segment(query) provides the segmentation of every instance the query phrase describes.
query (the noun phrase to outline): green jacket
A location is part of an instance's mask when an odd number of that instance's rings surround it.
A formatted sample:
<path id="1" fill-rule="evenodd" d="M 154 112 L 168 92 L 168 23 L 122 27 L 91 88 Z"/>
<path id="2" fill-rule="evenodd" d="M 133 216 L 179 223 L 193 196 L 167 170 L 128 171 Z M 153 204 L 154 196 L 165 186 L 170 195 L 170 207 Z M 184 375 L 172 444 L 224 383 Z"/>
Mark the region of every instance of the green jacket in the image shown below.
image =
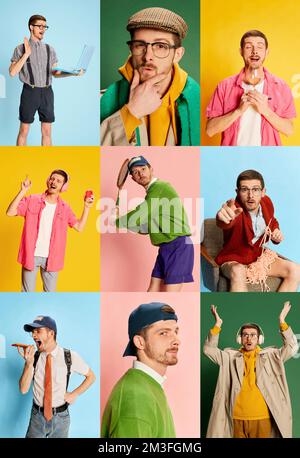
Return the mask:
<path id="1" fill-rule="evenodd" d="M 189 76 L 183 91 L 180 95 L 176 102 L 179 121 L 178 130 L 180 141 L 180 146 L 200 146 L 200 89 L 198 83 Z M 108 87 L 101 99 L 101 122 L 116 112 L 125 105 L 128 101 L 130 86 L 129 82 L 124 78 L 123 78 Z M 140 146 L 138 127 L 136 131 L 138 142 L 137 146 Z"/>
<path id="2" fill-rule="evenodd" d="M 169 183 L 157 179 L 148 189 L 145 200 L 133 210 L 117 219 L 115 224 L 119 228 L 126 228 L 133 232 L 144 234 L 149 234 L 152 245 L 158 245 L 170 242 L 180 236 L 187 235 L 191 235 L 186 213 L 179 197 L 175 190 Z"/>
<path id="3" fill-rule="evenodd" d="M 113 389 L 106 406 L 102 418 L 101 437 L 106 438 L 175 438 L 175 430 L 172 415 L 163 389 L 159 383 L 146 373 L 138 369 L 129 369 L 117 383 Z"/>

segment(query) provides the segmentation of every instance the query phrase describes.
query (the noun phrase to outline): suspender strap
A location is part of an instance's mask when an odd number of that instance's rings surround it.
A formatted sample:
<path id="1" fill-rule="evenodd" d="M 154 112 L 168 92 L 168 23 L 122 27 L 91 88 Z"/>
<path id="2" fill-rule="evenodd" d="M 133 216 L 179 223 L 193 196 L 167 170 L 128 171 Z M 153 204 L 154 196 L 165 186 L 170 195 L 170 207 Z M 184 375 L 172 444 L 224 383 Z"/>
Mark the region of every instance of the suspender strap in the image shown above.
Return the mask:
<path id="1" fill-rule="evenodd" d="M 49 84 L 49 80 L 50 66 L 50 48 L 48 44 L 46 44 L 47 56 L 47 65 L 46 76 L 47 74 L 46 79 L 46 85 L 48 88 Z"/>
<path id="2" fill-rule="evenodd" d="M 32 69 L 30 59 L 30 57 L 28 57 L 28 59 L 26 61 L 28 71 L 30 80 L 30 84 L 31 86 L 35 86 L 35 83 Z M 23 54 L 25 54 L 25 46 L 23 43 Z"/>
<path id="3" fill-rule="evenodd" d="M 64 348 L 64 355 L 65 361 L 67 368 L 67 377 L 66 390 L 67 392 L 70 377 L 71 373 L 71 367 L 72 363 L 71 354 L 70 350 Z"/>

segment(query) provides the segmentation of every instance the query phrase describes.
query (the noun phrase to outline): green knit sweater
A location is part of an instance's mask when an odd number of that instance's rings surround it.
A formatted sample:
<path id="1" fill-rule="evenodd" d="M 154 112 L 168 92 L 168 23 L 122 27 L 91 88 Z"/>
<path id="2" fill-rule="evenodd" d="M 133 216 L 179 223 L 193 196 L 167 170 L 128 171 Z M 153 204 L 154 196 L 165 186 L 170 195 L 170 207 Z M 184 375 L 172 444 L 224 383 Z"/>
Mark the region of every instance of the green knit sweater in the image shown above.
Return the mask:
<path id="1" fill-rule="evenodd" d="M 172 438 L 176 437 L 172 416 L 164 391 L 159 383 L 146 373 L 138 369 L 129 369 L 117 383 L 113 389 L 107 404 L 102 418 L 101 437 L 106 438 Z"/>
<path id="2" fill-rule="evenodd" d="M 147 192 L 145 200 L 133 210 L 127 214 L 122 216 L 115 221 L 118 228 L 126 228 L 133 232 L 150 235 L 151 243 L 157 245 L 170 242 L 180 236 L 187 235 L 191 235 L 186 214 L 184 208 L 178 195 L 173 187 L 169 183 L 157 180 L 150 187 Z"/>

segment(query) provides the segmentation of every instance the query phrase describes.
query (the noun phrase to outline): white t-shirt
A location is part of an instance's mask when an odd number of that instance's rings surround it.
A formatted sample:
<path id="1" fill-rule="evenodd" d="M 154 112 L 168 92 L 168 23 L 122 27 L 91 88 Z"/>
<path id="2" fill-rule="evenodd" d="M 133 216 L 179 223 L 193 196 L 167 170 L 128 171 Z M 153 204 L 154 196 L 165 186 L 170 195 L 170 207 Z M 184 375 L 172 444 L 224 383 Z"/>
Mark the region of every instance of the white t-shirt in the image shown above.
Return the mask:
<path id="1" fill-rule="evenodd" d="M 254 107 L 250 106 L 242 115 L 240 119 L 240 125 L 237 140 L 237 146 L 261 146 L 261 116 L 258 112 Z M 244 90 L 244 94 L 251 90 L 255 90 L 260 93 L 263 93 L 264 81 L 263 79 L 261 82 L 254 86 L 253 85 L 242 82 L 242 86 Z"/>
<path id="2" fill-rule="evenodd" d="M 44 257 L 48 258 L 49 252 L 50 241 L 52 229 L 53 220 L 57 204 L 52 204 L 45 202 L 46 205 L 41 214 L 39 229 L 34 256 Z"/>
<path id="3" fill-rule="evenodd" d="M 66 392 L 67 374 L 67 366 L 65 362 L 63 348 L 58 345 L 51 353 L 52 357 L 52 407 L 59 407 L 65 403 L 64 397 Z M 36 366 L 34 378 L 33 390 L 34 402 L 41 407 L 43 406 L 44 390 L 45 376 L 46 352 L 41 352 Z M 71 374 L 75 372 L 86 377 L 89 371 L 89 367 L 77 353 L 71 350 L 71 357 L 72 361 L 71 370 Z"/>

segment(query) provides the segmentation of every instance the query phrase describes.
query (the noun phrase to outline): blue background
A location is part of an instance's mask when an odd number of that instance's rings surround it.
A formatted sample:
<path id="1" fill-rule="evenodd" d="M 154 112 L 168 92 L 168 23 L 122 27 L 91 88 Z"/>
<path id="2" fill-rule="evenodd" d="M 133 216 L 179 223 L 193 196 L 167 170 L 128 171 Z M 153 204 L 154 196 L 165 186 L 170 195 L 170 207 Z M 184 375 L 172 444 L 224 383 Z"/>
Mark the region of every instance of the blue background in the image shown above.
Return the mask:
<path id="1" fill-rule="evenodd" d="M 59 345 L 77 352 L 91 368 L 97 377 L 96 381 L 86 392 L 79 396 L 74 404 L 70 406 L 71 425 L 70 430 L 70 437 L 99 437 L 100 413 L 100 385 L 99 381 L 100 367 L 100 295 L 95 293 L 28 293 L 24 294 L 2 293 L 0 297 L 0 330 L 2 350 L 0 354 L 0 437 L 24 437 L 28 426 L 32 402 L 32 390 L 23 396 L 19 391 L 18 384 L 24 365 L 24 361 L 18 353 L 16 347 L 11 347 L 11 343 L 33 343 L 31 335 L 23 330 L 24 324 L 32 322 L 39 315 L 49 315 L 55 319 L 58 329 L 57 340 Z M 72 390 L 82 383 L 84 377 L 72 373 L 68 391 Z M 6 358 L 3 358 L 3 337 L 6 342 Z"/>
<path id="2" fill-rule="evenodd" d="M 201 196 L 204 200 L 204 218 L 214 217 L 225 201 L 235 197 L 236 179 L 240 172 L 249 169 L 255 169 L 263 175 L 267 194 L 271 199 L 274 205 L 276 217 L 285 238 L 279 245 L 269 244 L 270 248 L 275 250 L 282 255 L 298 263 L 300 262 L 300 246 L 299 242 L 300 214 L 299 207 L 300 185 L 300 147 L 266 147 L 260 148 L 242 147 L 201 147 L 200 151 L 201 157 Z M 201 292 L 207 290 L 201 280 Z"/>
<path id="3" fill-rule="evenodd" d="M 86 74 L 81 77 L 53 78 L 53 87 L 55 98 L 55 113 L 56 119 L 53 125 L 53 145 L 99 145 L 99 92 L 100 70 L 100 5 L 98 0 L 89 0 L 85 3 L 81 0 L 53 0 L 49 1 L 41 0 L 27 0 L 23 2 L 19 0 L 1 1 L 0 56 L 0 81 L 2 92 L 0 89 L 0 145 L 10 146 L 15 145 L 19 126 L 18 114 L 20 97 L 22 85 L 17 74 L 13 79 L 9 75 L 8 69 L 14 49 L 18 44 L 23 43 L 24 36 L 29 37 L 28 22 L 29 17 L 34 14 L 40 14 L 46 17 L 49 28 L 43 41 L 53 46 L 57 54 L 59 66 L 70 67 L 76 66 L 84 44 L 88 44 L 96 47 Z M 31 127 L 28 139 L 28 145 L 40 145 L 41 138 L 38 114 L 36 114 L 34 123 Z M 6 98 L 3 98 L 3 75 L 6 81 Z"/>

